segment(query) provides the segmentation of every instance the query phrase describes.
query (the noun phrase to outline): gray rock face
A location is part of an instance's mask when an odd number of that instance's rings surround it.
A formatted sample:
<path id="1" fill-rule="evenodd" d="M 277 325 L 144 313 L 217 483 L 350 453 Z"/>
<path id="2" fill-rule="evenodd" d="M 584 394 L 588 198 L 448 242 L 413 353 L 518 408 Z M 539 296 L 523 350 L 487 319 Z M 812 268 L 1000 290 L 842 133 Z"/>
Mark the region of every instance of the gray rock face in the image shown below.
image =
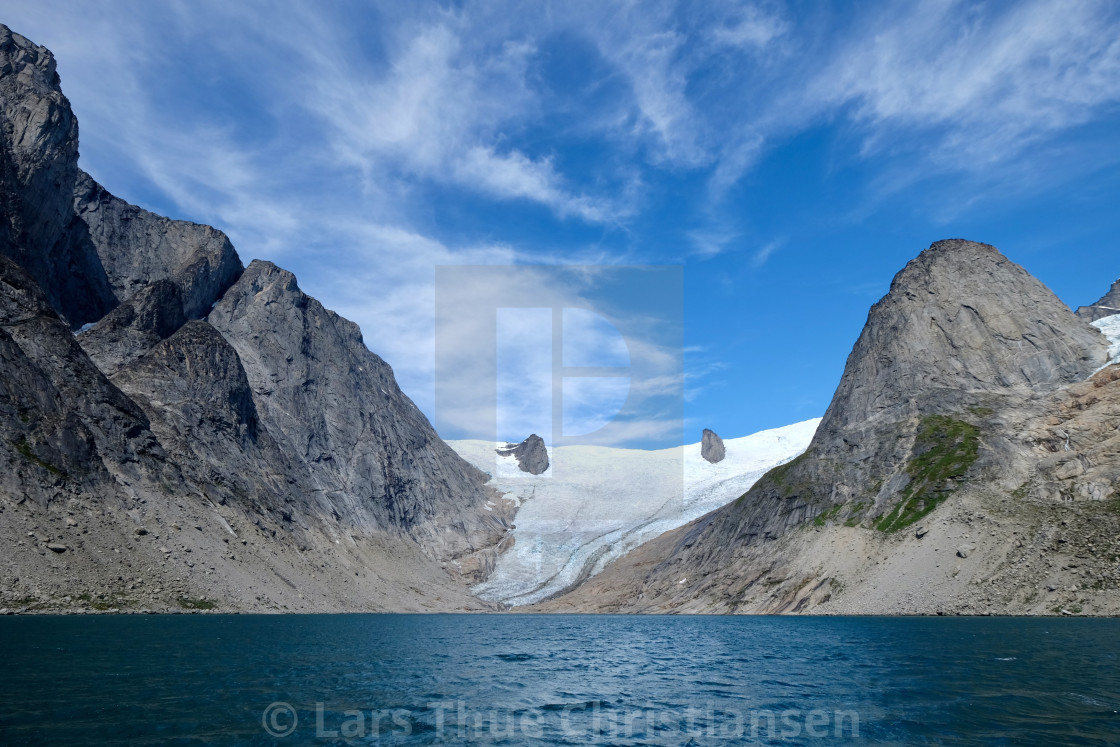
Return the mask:
<path id="1" fill-rule="evenodd" d="M 277 548 L 263 551 L 262 561 L 314 547 L 381 562 L 378 547 L 430 564 L 411 577 L 481 581 L 506 530 L 510 507 L 485 486 L 486 476 L 455 455 L 399 387 L 388 364 L 365 348 L 359 329 L 301 292 L 292 274 L 261 261 L 246 270 L 225 235 L 210 227 L 160 217 L 115 198 L 77 167 L 77 123 L 62 92 L 51 53 L 0 25 L 0 373 L 0 500 L 14 496 L 45 508 L 62 501 L 132 511 L 127 535 L 133 538 L 132 521 L 158 525 L 168 511 L 210 515 L 223 506 L 222 527 L 251 526 Z M 345 561 L 337 572 L 344 588 L 361 575 Z M 336 574 L 329 564 L 315 563 L 303 572 Z"/>
<path id="2" fill-rule="evenodd" d="M 286 449 L 314 491 L 309 498 L 317 511 L 365 528 L 399 527 L 422 534 L 444 554 L 456 555 L 474 550 L 502 536 L 506 528 L 496 515 L 476 511 L 488 499 L 485 475 L 458 457 L 437 435 L 426 418 L 398 386 L 389 365 L 365 347 L 358 326 L 328 310 L 300 290 L 293 275 L 268 262 L 254 261 L 206 318 L 240 355 L 262 424 Z M 435 526 L 450 521 L 460 529 L 446 534 Z"/>
<path id="3" fill-rule="evenodd" d="M 160 342 L 175 333 L 187 320 L 183 310 L 183 300 L 179 286 L 168 280 L 160 280 L 142 289 L 103 318 L 93 327 L 77 336 L 78 341 L 98 367 L 110 377 L 123 366 L 143 355 Z"/>
<path id="4" fill-rule="evenodd" d="M 0 191 L 3 195 L 3 220 L 0 224 L 0 253 L 11 258 L 27 270 L 43 290 L 53 308 L 75 329 L 97 320 L 147 285 L 159 280 L 170 280 L 179 286 L 186 318 L 201 318 L 241 272 L 243 266 L 226 236 L 211 227 L 159 217 L 115 198 L 78 168 L 78 123 L 60 89 L 55 61 L 49 51 L 0 25 L 0 127 L 4 134 L 0 148 Z"/>
<path id="5" fill-rule="evenodd" d="M 80 223 L 73 231 L 73 240 L 89 244 L 103 269 L 117 302 L 131 298 L 133 294 L 160 280 L 169 280 L 177 285 L 182 297 L 185 318 L 203 318 L 222 294 L 236 281 L 243 269 L 240 259 L 226 236 L 212 227 L 184 221 L 174 221 L 129 204 L 111 195 L 84 172 L 80 172 L 76 181 L 73 202 L 74 212 Z"/>
<path id="6" fill-rule="evenodd" d="M 947 407 L 964 392 L 1000 391 L 1020 385 L 1035 391 L 1049 391 L 1084 378 L 1108 360 L 1104 336 L 1077 318 L 1043 284 L 989 245 L 961 240 L 937 241 L 896 275 L 888 295 L 871 309 L 866 326 L 849 357 L 844 374 L 820 428 L 827 437 L 852 424 L 877 419 L 899 419 L 915 412 L 918 400 L 931 397 Z"/>
<path id="7" fill-rule="evenodd" d="M 938 415 L 978 424 L 988 411 L 998 410 L 1008 398 L 1021 402 L 1084 379 L 1107 361 L 1107 340 L 1095 329 L 1074 315 L 1047 287 L 989 245 L 960 240 L 935 242 L 895 276 L 889 293 L 870 309 L 868 320 L 847 361 L 840 384 L 807 453 L 786 471 L 784 487 L 764 478 L 756 488 L 760 494 L 800 495 L 800 501 L 787 501 L 785 522 L 768 522 L 765 531 L 772 534 L 785 524 L 798 523 L 832 505 L 859 497 L 873 504 L 873 511 L 887 511 L 910 480 L 904 466 L 914 458 L 915 439 L 923 417 Z M 879 487 L 870 495 L 867 485 Z"/>
<path id="8" fill-rule="evenodd" d="M 542 474 L 549 468 L 549 461 L 545 443 L 542 438 L 535 434 L 532 434 L 520 444 L 509 444 L 504 448 L 500 448 L 495 451 L 501 456 L 515 456 L 520 470 L 534 475 Z"/>
<path id="9" fill-rule="evenodd" d="M 5 465 L 0 478 L 0 490 L 46 506 L 48 502 L 93 490 L 111 502 L 123 501 L 120 483 L 179 479 L 176 471 L 166 464 L 163 449 L 149 429 L 145 414 L 96 368 L 49 305 L 32 277 L 8 259 L 0 256 L 0 460 Z"/>
<path id="10" fill-rule="evenodd" d="M 43 290 L 52 307 L 74 326 L 95 320 L 113 307 L 112 291 L 96 253 L 89 246 L 71 240 L 74 218 L 71 195 L 79 173 L 77 166 L 77 121 L 60 89 L 55 60 L 49 51 L 0 25 L 0 190 L 3 215 L 0 224 L 0 252 L 26 269 Z"/>
<path id="11" fill-rule="evenodd" d="M 234 503 L 259 515 L 270 511 L 282 518 L 293 495 L 313 493 L 270 434 L 261 426 L 244 369 L 234 348 L 208 322 L 191 320 L 141 356 L 118 369 L 112 381 L 142 408 L 161 443 L 193 478 L 194 490 L 216 504 Z M 305 524 L 315 517 L 304 515 Z"/>
<path id="12" fill-rule="evenodd" d="M 1118 314 L 1120 314 L 1120 280 L 1117 280 L 1111 287 L 1108 293 L 1093 305 L 1080 307 L 1076 312 L 1078 316 L 1090 322 Z"/>
<path id="13" fill-rule="evenodd" d="M 701 456 L 707 461 L 714 464 L 723 460 L 725 456 L 725 448 L 722 439 L 715 433 L 708 429 L 704 429 L 702 434 L 701 451 Z"/>

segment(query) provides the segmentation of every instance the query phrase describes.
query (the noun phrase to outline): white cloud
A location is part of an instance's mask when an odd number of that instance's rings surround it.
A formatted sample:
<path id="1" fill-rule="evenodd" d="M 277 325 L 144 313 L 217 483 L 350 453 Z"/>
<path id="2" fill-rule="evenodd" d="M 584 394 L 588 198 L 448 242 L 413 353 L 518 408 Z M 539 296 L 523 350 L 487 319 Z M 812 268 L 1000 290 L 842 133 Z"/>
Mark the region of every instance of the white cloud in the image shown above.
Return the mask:
<path id="1" fill-rule="evenodd" d="M 688 235 L 694 246 L 694 253 L 698 258 L 707 259 L 721 254 L 742 234 L 738 232 L 714 227 L 690 231 Z"/>
<path id="2" fill-rule="evenodd" d="M 321 120 L 337 155 L 376 180 L 400 169 L 408 175 L 481 192 L 499 199 L 527 200 L 546 206 L 562 218 L 575 217 L 592 223 L 608 222 L 627 211 L 608 196 L 584 194 L 568 189 L 549 156 L 533 157 L 516 148 L 501 146 L 509 131 L 515 131 L 536 115 L 536 94 L 527 85 L 527 65 L 536 48 L 529 40 L 507 40 L 478 50 L 470 42 L 482 43 L 466 17 L 441 17 L 434 22 L 406 23 L 393 34 L 386 70 L 371 73 L 362 60 L 349 59 L 340 51 L 346 47 L 336 38 L 342 29 L 324 27 L 316 44 L 306 45 L 303 39 L 293 50 L 303 58 L 301 95 L 296 103 Z"/>
<path id="3" fill-rule="evenodd" d="M 887 15 L 841 50 L 835 65 L 813 85 L 811 94 L 836 107 L 854 101 L 857 119 L 870 129 L 869 148 L 876 148 L 880 140 L 918 133 L 929 139 L 929 130 L 939 128 L 942 134 L 933 136 L 935 164 L 954 169 L 983 169 L 1009 159 L 1042 138 L 1090 120 L 1102 106 L 1114 105 L 1120 98 L 1120 28 L 1114 3 L 1086 1 L 1062 3 L 1036 2 L 1013 3 L 1002 15 L 986 14 L 984 7 L 953 0 L 929 0 L 915 4 L 909 13 Z"/>
<path id="4" fill-rule="evenodd" d="M 722 24 L 716 25 L 710 34 L 717 44 L 750 49 L 762 49 L 789 30 L 789 25 L 781 16 L 753 4 L 733 9 L 731 17 Z"/>
<path id="5" fill-rule="evenodd" d="M 781 247 L 781 242 L 777 241 L 772 241 L 765 244 L 755 251 L 751 259 L 752 265 L 757 268 L 765 264 L 771 255 Z"/>
<path id="6" fill-rule="evenodd" d="M 558 186 L 562 181 L 554 170 L 550 159 L 532 160 L 516 150 L 502 156 L 489 147 L 473 146 L 461 155 L 452 157 L 450 164 L 457 180 L 465 184 L 470 184 L 497 197 L 528 199 L 551 207 L 562 217 L 575 215 L 590 222 L 607 222 L 618 210 L 606 201 L 569 193 Z"/>

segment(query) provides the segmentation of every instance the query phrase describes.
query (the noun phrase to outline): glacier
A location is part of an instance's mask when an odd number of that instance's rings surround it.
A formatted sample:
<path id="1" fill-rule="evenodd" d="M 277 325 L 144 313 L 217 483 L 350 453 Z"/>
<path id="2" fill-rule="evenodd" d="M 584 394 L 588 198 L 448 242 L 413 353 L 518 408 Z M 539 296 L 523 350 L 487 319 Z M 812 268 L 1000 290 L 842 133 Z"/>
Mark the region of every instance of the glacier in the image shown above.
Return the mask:
<path id="1" fill-rule="evenodd" d="M 454 440 L 447 442 L 462 457 L 491 476 L 488 484 L 518 504 L 511 548 L 500 555 L 490 578 L 472 589 L 480 598 L 516 607 L 536 603 L 577 586 L 621 556 L 645 542 L 689 522 L 742 496 L 765 472 L 798 456 L 807 448 L 820 422 L 818 418 L 725 441 L 726 458 L 714 465 L 701 458 L 701 443 L 661 450 L 647 450 L 594 446 L 548 446 L 550 468 L 537 477 L 518 470 L 516 458 L 497 456 L 496 449 L 507 444 L 481 440 Z"/>
<path id="2" fill-rule="evenodd" d="M 1108 365 L 1120 363 L 1120 313 L 1094 321 L 1092 325 L 1100 330 L 1106 337 L 1109 341 L 1110 345 L 1109 356 L 1110 359 Z"/>

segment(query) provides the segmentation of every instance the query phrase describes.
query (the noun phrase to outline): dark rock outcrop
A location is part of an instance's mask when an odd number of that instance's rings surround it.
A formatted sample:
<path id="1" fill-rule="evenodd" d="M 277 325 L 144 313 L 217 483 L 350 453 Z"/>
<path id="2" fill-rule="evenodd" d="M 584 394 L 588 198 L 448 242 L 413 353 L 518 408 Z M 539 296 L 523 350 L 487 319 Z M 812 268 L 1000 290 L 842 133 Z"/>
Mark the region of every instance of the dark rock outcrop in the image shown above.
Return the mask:
<path id="1" fill-rule="evenodd" d="M 73 240 L 82 227 L 73 214 L 72 195 L 79 176 L 77 122 L 59 86 L 55 60 L 49 51 L 0 25 L 0 251 L 23 267 L 42 289 L 51 306 L 73 327 L 98 319 L 113 307 L 115 298 L 97 254 L 89 243 Z"/>
<path id="2" fill-rule="evenodd" d="M 701 451 L 701 456 L 707 461 L 714 464 L 723 460 L 726 454 L 724 444 L 721 438 L 714 432 L 709 429 L 704 429 L 702 434 Z"/>
<path id="3" fill-rule="evenodd" d="M 94 325 L 78 335 L 78 341 L 101 370 L 111 376 L 123 366 L 143 355 L 161 341 L 167 339 L 186 323 L 180 286 L 168 280 L 160 280 L 141 289 Z"/>
<path id="4" fill-rule="evenodd" d="M 546 445 L 542 438 L 535 434 L 532 434 L 520 444 L 509 444 L 504 448 L 500 448 L 495 451 L 501 456 L 513 456 L 517 459 L 520 470 L 534 475 L 541 475 L 550 467 Z"/>
<path id="5" fill-rule="evenodd" d="M 166 463 L 166 454 L 150 430 L 145 414 L 98 370 L 72 336 L 68 327 L 56 314 L 32 277 L 10 260 L 0 256 L 0 461 L 5 464 L 0 490 L 44 507 L 50 502 L 93 490 L 110 502 L 123 502 L 131 484 L 146 482 L 158 484 L 179 478 L 176 468 Z"/>
<path id="6" fill-rule="evenodd" d="M 154 215 L 112 196 L 78 167 L 78 124 L 62 91 L 51 52 L 0 25 L 0 202 L 3 206 L 3 219 L 0 223 L 0 252 L 25 268 L 42 288 L 52 307 L 74 329 L 96 321 L 137 292 L 159 280 L 170 280 L 180 288 L 185 318 L 201 318 L 241 272 L 243 266 L 228 239 L 214 228 Z"/>
<path id="7" fill-rule="evenodd" d="M 89 246 L 98 258 L 117 302 L 131 298 L 135 293 L 158 281 L 167 280 L 178 286 L 182 299 L 183 313 L 186 318 L 195 319 L 204 317 L 219 298 L 238 278 L 243 269 L 240 259 L 225 234 L 209 226 L 168 219 L 124 202 L 110 194 L 85 173 L 80 171 L 76 180 L 73 201 L 74 212 L 81 225 L 72 232 L 73 240 Z"/>
<path id="8" fill-rule="evenodd" d="M 1117 280 L 1105 295 L 1093 305 L 1079 307 L 1076 312 L 1078 316 L 1090 322 L 1115 315 L 1120 314 L 1120 280 Z"/>
<path id="9" fill-rule="evenodd" d="M 192 320 L 115 373 L 111 380 L 144 410 L 158 439 L 171 454 L 189 466 L 189 473 L 198 477 L 194 488 L 209 500 L 219 504 L 231 503 L 259 514 L 270 511 L 282 516 L 296 495 L 313 493 L 276 440 L 261 424 L 243 366 L 235 349 L 208 322 Z M 304 515 L 304 524 L 315 517 Z"/>

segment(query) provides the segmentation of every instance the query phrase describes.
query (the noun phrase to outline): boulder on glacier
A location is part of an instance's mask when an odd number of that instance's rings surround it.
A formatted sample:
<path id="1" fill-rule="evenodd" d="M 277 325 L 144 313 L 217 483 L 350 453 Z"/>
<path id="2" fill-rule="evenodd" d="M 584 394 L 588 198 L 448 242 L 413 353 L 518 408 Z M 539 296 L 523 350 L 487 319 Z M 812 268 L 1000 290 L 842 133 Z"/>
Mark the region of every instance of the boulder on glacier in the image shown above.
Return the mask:
<path id="1" fill-rule="evenodd" d="M 715 464 L 723 460 L 726 454 L 723 440 L 714 432 L 709 429 L 704 429 L 702 434 L 701 455 L 707 462 Z"/>
<path id="2" fill-rule="evenodd" d="M 516 456 L 520 470 L 535 475 L 539 475 L 545 472 L 549 466 L 548 453 L 543 439 L 536 434 L 532 434 L 520 444 L 509 444 L 505 447 L 496 450 L 500 456 Z"/>

